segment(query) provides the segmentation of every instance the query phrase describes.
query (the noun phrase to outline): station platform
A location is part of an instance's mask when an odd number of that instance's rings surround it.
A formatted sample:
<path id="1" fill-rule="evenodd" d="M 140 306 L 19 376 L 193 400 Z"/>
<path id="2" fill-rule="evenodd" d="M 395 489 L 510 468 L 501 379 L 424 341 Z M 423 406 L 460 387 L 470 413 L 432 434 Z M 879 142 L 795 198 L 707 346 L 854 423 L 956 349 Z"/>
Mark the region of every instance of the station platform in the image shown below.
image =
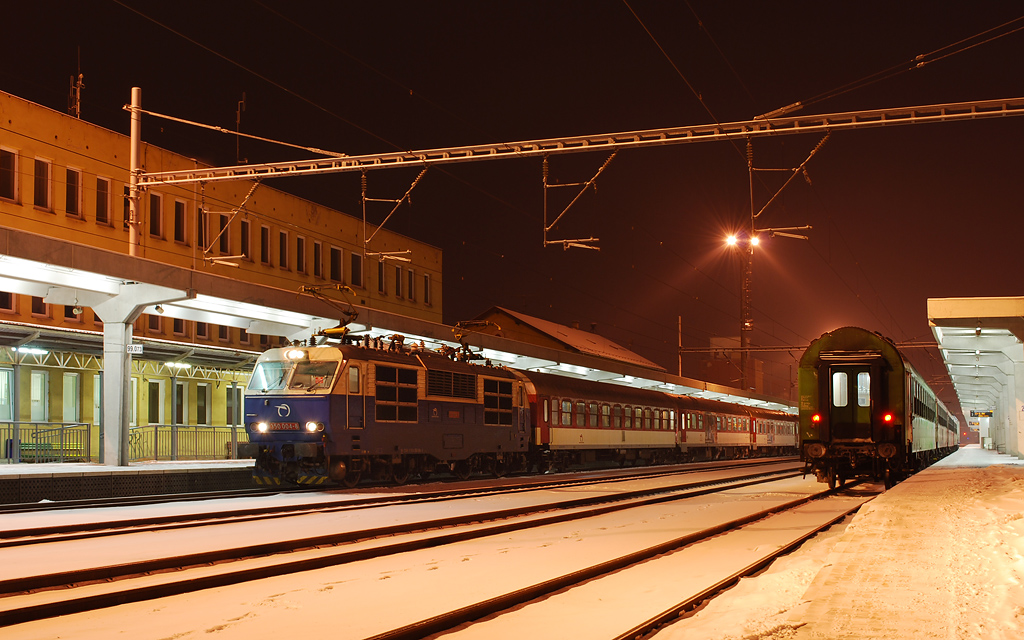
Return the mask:
<path id="1" fill-rule="evenodd" d="M 176 461 L 142 461 L 132 463 L 128 466 L 108 466 L 95 463 L 34 463 L 0 464 L 0 504 L 25 503 L 149 495 L 240 489 L 257 487 L 252 478 L 253 459 L 238 460 Z"/>
<path id="2" fill-rule="evenodd" d="M 907 479 L 865 505 L 847 527 L 825 564 L 805 593 L 802 605 L 790 611 L 789 625 L 798 640 L 938 638 L 1024 638 L 1024 517 L 1024 461 L 970 444 L 928 468 Z"/>

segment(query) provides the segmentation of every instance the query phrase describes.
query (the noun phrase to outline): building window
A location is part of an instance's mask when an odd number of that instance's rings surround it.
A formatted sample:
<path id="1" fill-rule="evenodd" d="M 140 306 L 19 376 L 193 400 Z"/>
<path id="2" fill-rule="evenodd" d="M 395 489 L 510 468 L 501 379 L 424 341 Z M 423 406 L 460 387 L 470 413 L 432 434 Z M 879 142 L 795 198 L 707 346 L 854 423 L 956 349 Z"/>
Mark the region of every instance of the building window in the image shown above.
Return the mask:
<path id="1" fill-rule="evenodd" d="M 428 306 L 432 304 L 431 291 L 431 283 L 429 274 L 424 274 L 423 287 L 423 300 L 424 304 Z"/>
<path id="2" fill-rule="evenodd" d="M 35 316 L 48 316 L 48 308 L 42 297 L 32 296 L 31 313 Z"/>
<path id="3" fill-rule="evenodd" d="M 187 243 L 187 233 L 186 229 L 187 225 L 186 208 L 185 202 L 180 200 L 175 200 L 174 205 L 174 241 L 180 243 Z"/>
<path id="4" fill-rule="evenodd" d="M 0 198 L 11 200 L 17 200 L 17 162 L 18 156 L 15 151 L 7 149 L 0 149 Z"/>
<path id="5" fill-rule="evenodd" d="M 33 203 L 38 208 L 46 210 L 51 210 L 50 192 L 51 168 L 51 163 L 47 160 L 36 158 L 34 162 L 34 198 Z"/>
<path id="6" fill-rule="evenodd" d="M 382 294 L 386 294 L 385 279 L 385 264 L 383 259 L 380 259 L 377 264 L 378 270 L 377 278 L 378 282 L 378 292 Z"/>
<path id="7" fill-rule="evenodd" d="M 284 231 L 279 231 L 279 250 L 278 248 L 279 257 L 278 264 L 281 269 L 287 270 L 289 267 L 289 251 L 288 234 Z"/>
<path id="8" fill-rule="evenodd" d="M 248 260 L 252 260 L 251 247 L 251 237 L 250 222 L 244 219 L 240 221 L 241 241 L 240 252 L 242 256 Z"/>
<path id="9" fill-rule="evenodd" d="M 178 318 L 173 318 L 173 332 L 175 335 L 184 336 L 186 332 L 185 320 Z"/>
<path id="10" fill-rule="evenodd" d="M 363 256 L 352 252 L 351 257 L 350 283 L 352 286 L 363 287 L 362 266 L 362 262 Z"/>
<path id="11" fill-rule="evenodd" d="M 239 341 L 243 344 L 250 344 L 250 337 L 248 331 L 244 328 L 239 328 Z"/>
<path id="12" fill-rule="evenodd" d="M 299 273 L 306 273 L 306 247 L 305 238 L 301 237 L 296 237 L 296 271 Z"/>
<path id="13" fill-rule="evenodd" d="M 314 241 L 313 246 L 313 275 L 318 278 L 323 278 L 322 249 L 322 244 L 318 241 Z M 340 258 L 339 260 L 339 267 L 340 265 Z"/>
<path id="14" fill-rule="evenodd" d="M 208 383 L 198 383 L 196 387 L 196 423 L 200 425 L 206 425 L 210 423 L 210 416 L 212 401 L 211 385 Z"/>
<path id="15" fill-rule="evenodd" d="M 331 247 L 330 252 L 330 278 L 332 281 L 339 282 L 343 282 L 342 263 L 342 249 L 335 247 Z"/>
<path id="16" fill-rule="evenodd" d="M 159 238 L 162 237 L 162 198 L 161 194 L 155 193 L 151 193 L 149 202 L 150 208 L 150 217 L 149 232 L 150 236 Z"/>
<path id="17" fill-rule="evenodd" d="M 196 338 L 208 339 L 209 335 L 209 325 L 205 322 L 196 322 Z"/>
<path id="18" fill-rule="evenodd" d="M 157 333 L 161 333 L 161 316 L 154 314 L 149 314 L 148 317 L 148 328 L 150 332 Z"/>
<path id="19" fill-rule="evenodd" d="M 82 175 L 81 171 L 71 168 L 67 168 L 66 173 L 66 203 L 65 210 L 67 215 L 72 216 L 81 217 L 82 213 Z"/>
<path id="20" fill-rule="evenodd" d="M 261 226 L 260 234 L 261 232 L 260 245 L 261 253 L 260 260 L 262 264 L 267 265 L 271 264 L 270 249 L 270 229 L 266 226 Z"/>
<path id="21" fill-rule="evenodd" d="M 82 322 L 81 309 L 75 305 L 63 305 L 64 309 L 64 318 L 66 321 L 77 322 Z M 76 308 L 79 308 L 79 313 L 75 313 Z"/>
<path id="22" fill-rule="evenodd" d="M 218 325 L 218 339 L 225 342 L 229 340 L 229 327 L 225 325 Z"/>
<path id="23" fill-rule="evenodd" d="M 406 294 L 407 298 L 411 301 L 415 301 L 415 272 L 411 270 L 407 270 L 407 289 Z"/>
<path id="24" fill-rule="evenodd" d="M 0 292 L 0 311 L 13 312 L 15 311 L 15 303 L 16 295 L 10 292 Z"/>
<path id="25" fill-rule="evenodd" d="M 110 180 L 98 177 L 96 180 L 96 222 L 100 224 L 110 224 L 110 201 L 111 187 Z"/>
<path id="26" fill-rule="evenodd" d="M 205 252 L 208 250 L 208 213 L 200 207 L 197 212 L 197 221 L 196 228 L 197 238 L 197 246 Z"/>
<path id="27" fill-rule="evenodd" d="M 222 213 L 219 217 L 219 252 L 223 255 L 228 255 L 230 252 L 229 232 L 228 231 L 229 217 Z"/>
<path id="28" fill-rule="evenodd" d="M 395 282 L 394 295 L 397 297 L 402 297 L 402 268 L 399 266 L 395 266 Z"/>

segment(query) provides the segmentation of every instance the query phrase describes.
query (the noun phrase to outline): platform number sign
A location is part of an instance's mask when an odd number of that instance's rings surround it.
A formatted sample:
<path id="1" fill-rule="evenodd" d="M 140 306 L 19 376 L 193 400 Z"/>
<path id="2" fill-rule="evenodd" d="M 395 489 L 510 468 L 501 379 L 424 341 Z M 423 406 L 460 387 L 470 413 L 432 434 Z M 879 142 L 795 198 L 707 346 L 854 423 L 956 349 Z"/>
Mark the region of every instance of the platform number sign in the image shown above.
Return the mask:
<path id="1" fill-rule="evenodd" d="M 126 349 L 127 354 L 134 355 L 139 355 L 143 354 L 143 344 L 127 344 Z"/>

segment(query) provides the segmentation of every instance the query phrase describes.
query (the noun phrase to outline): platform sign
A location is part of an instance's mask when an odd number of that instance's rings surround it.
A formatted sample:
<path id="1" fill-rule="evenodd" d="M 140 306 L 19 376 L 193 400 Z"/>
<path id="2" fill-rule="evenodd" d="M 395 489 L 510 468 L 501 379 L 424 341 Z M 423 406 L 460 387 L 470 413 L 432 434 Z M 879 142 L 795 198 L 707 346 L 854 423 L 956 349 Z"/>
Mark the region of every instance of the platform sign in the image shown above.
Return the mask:
<path id="1" fill-rule="evenodd" d="M 126 353 L 133 355 L 139 355 L 143 354 L 143 344 L 127 344 L 126 347 Z"/>
<path id="2" fill-rule="evenodd" d="M 993 417 L 993 411 L 991 410 L 982 411 L 976 410 L 970 410 L 971 417 Z"/>

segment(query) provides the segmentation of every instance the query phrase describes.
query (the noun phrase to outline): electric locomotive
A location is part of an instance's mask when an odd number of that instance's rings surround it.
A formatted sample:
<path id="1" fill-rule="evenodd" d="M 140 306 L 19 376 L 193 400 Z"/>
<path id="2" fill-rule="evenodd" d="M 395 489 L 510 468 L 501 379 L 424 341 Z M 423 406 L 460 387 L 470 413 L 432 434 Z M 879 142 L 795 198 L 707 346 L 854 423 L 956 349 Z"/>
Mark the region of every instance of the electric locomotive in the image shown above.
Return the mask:
<path id="1" fill-rule="evenodd" d="M 879 334 L 855 327 L 844 327 L 824 334 L 810 345 L 801 359 L 798 375 L 800 400 L 799 419 L 802 459 L 818 479 L 833 488 L 848 478 L 867 477 L 884 482 L 889 487 L 908 473 L 917 470 L 954 451 L 958 445 L 958 423 L 892 342 Z"/>
<path id="2" fill-rule="evenodd" d="M 245 418 L 250 440 L 242 455 L 255 458 L 254 477 L 261 484 L 279 484 L 283 480 L 300 484 L 321 484 L 331 479 L 353 487 L 364 477 L 403 484 L 412 474 L 427 476 L 440 466 L 465 479 L 475 470 L 489 470 L 500 475 L 523 464 L 529 445 L 527 406 L 523 383 L 509 370 L 462 362 L 431 351 L 402 349 L 400 343 L 387 349 L 353 345 L 285 347 L 268 350 L 257 361 L 245 398 Z"/>

